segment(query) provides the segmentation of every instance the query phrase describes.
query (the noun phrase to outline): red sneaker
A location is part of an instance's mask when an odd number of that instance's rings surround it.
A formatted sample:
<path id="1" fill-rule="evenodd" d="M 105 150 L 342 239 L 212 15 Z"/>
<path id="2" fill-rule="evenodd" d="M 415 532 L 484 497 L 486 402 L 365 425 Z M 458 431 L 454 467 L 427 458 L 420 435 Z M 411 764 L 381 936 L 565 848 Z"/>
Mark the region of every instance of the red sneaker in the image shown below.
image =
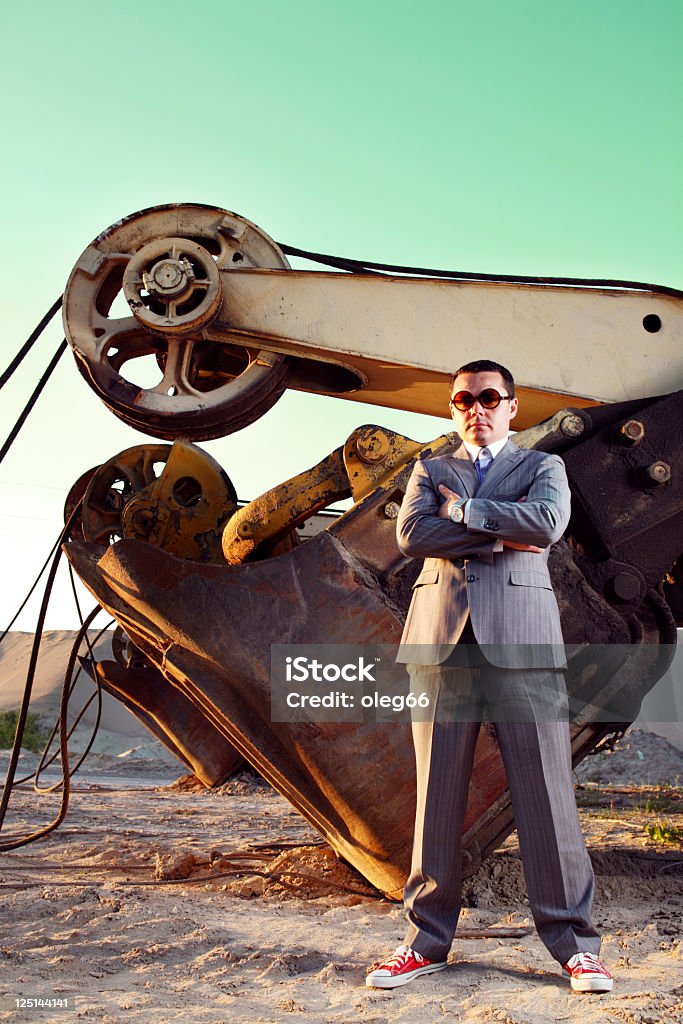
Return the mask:
<path id="1" fill-rule="evenodd" d="M 612 990 L 613 984 L 613 978 L 595 954 L 587 952 L 578 952 L 563 966 L 563 975 L 569 978 L 572 990 L 582 992 L 607 992 Z"/>
<path id="2" fill-rule="evenodd" d="M 407 984 L 418 976 L 432 973 L 443 970 L 447 965 L 446 961 L 440 962 L 429 960 L 410 947 L 402 944 L 396 950 L 392 957 L 375 968 L 366 976 L 366 987 L 393 988 Z"/>

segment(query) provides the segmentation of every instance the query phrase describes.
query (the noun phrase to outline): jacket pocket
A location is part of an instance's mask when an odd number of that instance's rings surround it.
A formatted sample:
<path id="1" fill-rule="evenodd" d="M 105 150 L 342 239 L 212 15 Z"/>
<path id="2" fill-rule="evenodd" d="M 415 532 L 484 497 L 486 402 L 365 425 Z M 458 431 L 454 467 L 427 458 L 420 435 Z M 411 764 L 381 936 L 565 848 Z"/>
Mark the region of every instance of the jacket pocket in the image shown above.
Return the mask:
<path id="1" fill-rule="evenodd" d="M 413 585 L 413 589 L 419 586 L 427 584 L 434 584 L 438 582 L 439 576 L 439 570 L 430 568 L 422 571 Z"/>
<path id="2" fill-rule="evenodd" d="M 533 587 L 537 587 L 552 590 L 552 584 L 548 576 L 544 573 L 531 570 L 511 570 L 510 575 L 510 582 L 514 585 Z"/>

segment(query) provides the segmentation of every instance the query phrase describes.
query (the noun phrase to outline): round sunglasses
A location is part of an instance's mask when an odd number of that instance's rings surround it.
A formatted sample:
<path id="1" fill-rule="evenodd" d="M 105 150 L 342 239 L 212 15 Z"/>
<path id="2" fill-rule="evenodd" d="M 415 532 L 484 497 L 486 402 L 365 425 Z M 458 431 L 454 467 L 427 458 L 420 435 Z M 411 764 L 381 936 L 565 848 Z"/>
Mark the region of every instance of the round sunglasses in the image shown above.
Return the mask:
<path id="1" fill-rule="evenodd" d="M 486 388 L 476 396 L 465 390 L 457 392 L 450 400 L 450 404 L 454 406 L 458 411 L 466 411 L 470 409 L 478 402 L 485 409 L 490 410 L 498 407 L 501 401 L 511 401 L 513 396 L 500 395 L 498 391 L 494 388 Z"/>

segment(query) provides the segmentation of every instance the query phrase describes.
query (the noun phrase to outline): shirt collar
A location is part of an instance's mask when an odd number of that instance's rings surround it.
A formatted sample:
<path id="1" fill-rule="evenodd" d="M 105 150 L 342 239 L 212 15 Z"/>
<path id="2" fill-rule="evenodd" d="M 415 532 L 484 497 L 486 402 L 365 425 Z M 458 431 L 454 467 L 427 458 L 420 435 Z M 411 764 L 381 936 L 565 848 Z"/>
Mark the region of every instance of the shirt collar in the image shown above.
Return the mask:
<path id="1" fill-rule="evenodd" d="M 482 447 L 475 446 L 467 442 L 463 442 L 466 449 L 472 462 L 476 461 L 483 447 L 487 447 L 493 460 L 499 454 L 508 442 L 509 438 L 505 437 Z"/>

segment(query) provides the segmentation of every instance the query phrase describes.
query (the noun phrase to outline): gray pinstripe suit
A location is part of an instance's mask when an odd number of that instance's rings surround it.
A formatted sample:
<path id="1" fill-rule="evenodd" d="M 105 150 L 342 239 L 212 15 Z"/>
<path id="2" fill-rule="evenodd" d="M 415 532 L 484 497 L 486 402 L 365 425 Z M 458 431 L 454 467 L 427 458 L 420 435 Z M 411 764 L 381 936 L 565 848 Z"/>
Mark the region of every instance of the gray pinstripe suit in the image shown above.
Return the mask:
<path id="1" fill-rule="evenodd" d="M 413 690 L 430 694 L 431 720 L 412 722 L 417 771 L 417 807 L 412 870 L 403 892 L 409 925 L 406 943 L 431 960 L 445 960 L 457 924 L 461 894 L 461 836 L 476 740 L 483 712 L 493 721 L 510 786 L 532 912 L 541 939 L 560 964 L 580 950 L 599 953 L 600 939 L 590 919 L 594 877 L 579 825 L 571 779 L 571 760 L 562 669 L 565 665 L 559 613 L 547 567 L 548 547 L 561 537 L 569 519 L 570 495 L 562 459 L 541 452 L 519 449 L 510 441 L 496 457 L 481 486 L 464 444 L 454 454 L 416 463 L 396 526 L 401 552 L 426 561 L 416 582 L 397 660 L 408 664 Z M 437 517 L 442 483 L 461 496 L 471 496 L 468 526 Z M 506 549 L 493 553 L 498 537 L 545 548 L 542 554 Z M 461 637 L 470 647 L 455 647 Z"/>

